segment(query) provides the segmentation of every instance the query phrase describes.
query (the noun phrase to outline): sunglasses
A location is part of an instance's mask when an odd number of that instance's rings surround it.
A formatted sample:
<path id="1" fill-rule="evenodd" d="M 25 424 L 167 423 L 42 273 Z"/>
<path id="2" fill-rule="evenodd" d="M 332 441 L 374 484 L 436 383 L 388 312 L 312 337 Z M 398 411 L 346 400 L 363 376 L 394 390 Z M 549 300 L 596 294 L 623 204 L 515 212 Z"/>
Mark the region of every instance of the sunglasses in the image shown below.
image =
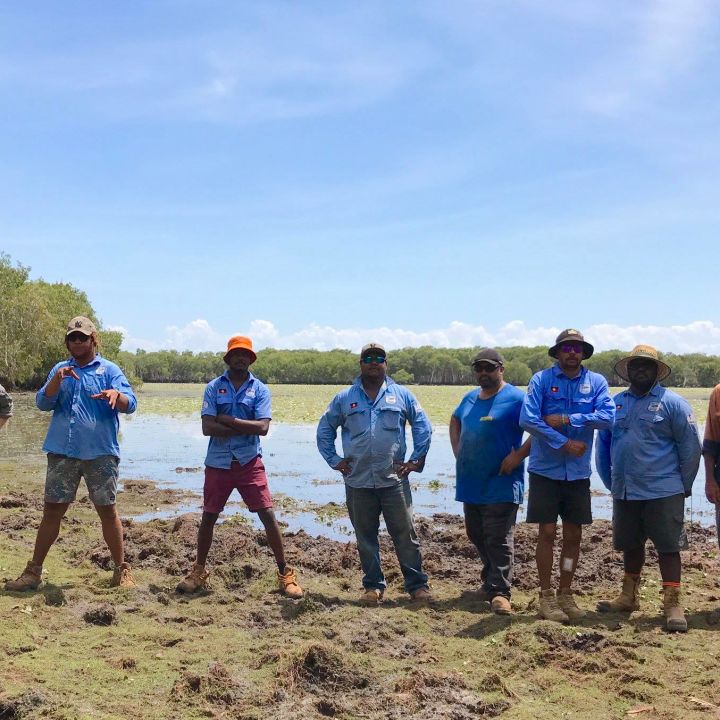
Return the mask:
<path id="1" fill-rule="evenodd" d="M 67 336 L 67 340 L 70 342 L 87 342 L 91 337 L 82 333 L 76 332 Z"/>
<path id="2" fill-rule="evenodd" d="M 361 358 L 362 363 L 367 364 L 375 363 L 379 364 L 383 364 L 386 360 L 385 356 L 377 356 L 367 355 Z"/>
<path id="3" fill-rule="evenodd" d="M 560 345 L 560 350 L 565 353 L 569 353 L 572 352 L 576 354 L 580 354 L 583 349 L 582 345 L 577 343 L 569 343 Z"/>
<path id="4" fill-rule="evenodd" d="M 500 365 L 495 365 L 488 363 L 480 362 L 482 363 L 477 363 L 473 364 L 473 369 L 478 372 L 483 372 L 490 373 L 494 372 L 499 369 Z"/>

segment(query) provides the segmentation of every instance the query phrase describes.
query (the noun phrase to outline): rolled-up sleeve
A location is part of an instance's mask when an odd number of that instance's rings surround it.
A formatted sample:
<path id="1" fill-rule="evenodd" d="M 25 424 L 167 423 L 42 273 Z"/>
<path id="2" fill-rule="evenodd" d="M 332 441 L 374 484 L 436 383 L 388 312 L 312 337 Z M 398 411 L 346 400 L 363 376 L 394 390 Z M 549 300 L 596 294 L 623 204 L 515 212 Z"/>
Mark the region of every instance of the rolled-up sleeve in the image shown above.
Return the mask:
<path id="1" fill-rule="evenodd" d="M 127 379 L 121 370 L 113 374 L 111 381 L 111 387 L 126 396 L 128 400 L 128 406 L 126 410 L 117 410 L 126 414 L 133 414 L 137 408 L 137 399 Z"/>
<path id="2" fill-rule="evenodd" d="M 612 431 L 606 429 L 598 432 L 595 449 L 595 458 L 596 468 L 603 484 L 609 490 L 611 490 L 612 482 L 612 466 L 611 453 Z"/>
<path id="3" fill-rule="evenodd" d="M 12 417 L 13 413 L 13 402 L 11 396 L 7 392 L 4 387 L 0 385 L 0 418 L 7 418 Z"/>
<path id="4" fill-rule="evenodd" d="M 673 433 L 677 447 L 680 464 L 680 471 L 686 496 L 690 495 L 693 483 L 697 474 L 702 454 L 702 448 L 699 438 L 698 428 L 689 405 L 684 400 L 673 406 L 672 427 Z"/>
<path id="5" fill-rule="evenodd" d="M 330 403 L 319 421 L 316 433 L 316 439 L 318 450 L 330 467 L 334 469 L 343 459 L 336 453 L 336 446 L 337 430 L 342 424 L 344 418 L 341 407 L 341 403 L 337 395 Z"/>
<path id="6" fill-rule="evenodd" d="M 520 415 L 520 426 L 533 436 L 543 440 L 552 448 L 559 449 L 568 442 L 568 438 L 546 424 L 542 418 L 542 409 L 543 395 L 542 386 L 539 373 L 531 379 L 522 407 Z"/>
<path id="7" fill-rule="evenodd" d="M 594 410 L 590 413 L 573 413 L 568 416 L 569 422 L 573 427 L 594 429 L 595 430 L 603 430 L 611 428 L 614 419 L 615 411 L 615 404 L 610 394 L 608 384 L 602 377 L 593 402 Z"/>
<path id="8" fill-rule="evenodd" d="M 411 393 L 407 393 L 406 401 L 407 407 L 407 416 L 411 426 L 413 441 L 413 452 L 409 461 L 414 461 L 424 458 L 427 454 L 431 445 L 432 428 L 431 424 L 426 414 L 416 399 Z"/>

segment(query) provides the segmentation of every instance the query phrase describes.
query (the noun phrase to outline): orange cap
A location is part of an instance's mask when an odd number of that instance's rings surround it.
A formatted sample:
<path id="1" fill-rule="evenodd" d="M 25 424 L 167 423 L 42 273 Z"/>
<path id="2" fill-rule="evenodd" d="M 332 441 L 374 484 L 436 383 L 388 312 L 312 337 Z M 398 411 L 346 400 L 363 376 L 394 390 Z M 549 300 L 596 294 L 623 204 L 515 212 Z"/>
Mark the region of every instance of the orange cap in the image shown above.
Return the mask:
<path id="1" fill-rule="evenodd" d="M 253 357 L 253 363 L 257 358 L 256 354 L 253 349 L 252 340 L 245 336 L 237 335 L 230 338 L 227 344 L 227 351 L 224 357 L 224 361 L 226 359 L 228 354 L 233 350 L 239 349 L 243 349 L 250 352 Z"/>

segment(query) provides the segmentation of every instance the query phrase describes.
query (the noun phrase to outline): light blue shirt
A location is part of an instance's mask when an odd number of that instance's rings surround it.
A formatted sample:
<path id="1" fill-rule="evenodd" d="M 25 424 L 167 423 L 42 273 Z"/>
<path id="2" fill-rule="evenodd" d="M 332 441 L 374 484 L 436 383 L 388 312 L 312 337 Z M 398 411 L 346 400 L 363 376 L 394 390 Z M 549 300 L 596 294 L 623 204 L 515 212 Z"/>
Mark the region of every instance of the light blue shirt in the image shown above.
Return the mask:
<path id="1" fill-rule="evenodd" d="M 591 473 L 591 453 L 594 431 L 611 427 L 615 410 L 615 405 L 610 395 L 607 382 L 603 376 L 581 367 L 581 372 L 574 378 L 567 377 L 557 364 L 535 374 L 531 379 L 520 415 L 520 425 L 533 436 L 527 471 L 552 479 L 572 481 L 589 478 Z M 561 449 L 569 439 L 586 442 L 586 452 L 580 457 L 573 457 Z M 570 424 L 556 431 L 544 422 L 543 415 L 564 414 L 568 416 Z"/>
<path id="2" fill-rule="evenodd" d="M 201 415 L 215 417 L 222 414 L 245 420 L 271 419 L 271 395 L 267 386 L 250 373 L 248 379 L 236 391 L 229 377 L 229 370 L 222 375 L 208 383 L 205 390 Z M 262 454 L 259 435 L 236 435 L 229 437 L 210 437 L 205 462 L 205 466 L 223 469 L 230 469 L 233 459 L 244 465 Z"/>
<path id="3" fill-rule="evenodd" d="M 84 460 L 88 460 L 107 455 L 119 456 L 118 432 L 119 426 L 119 410 L 113 410 L 105 399 L 93 399 L 89 396 L 107 389 L 114 389 L 122 393 L 128 398 L 129 404 L 125 413 L 130 414 L 136 410 L 137 401 L 128 381 L 118 366 L 97 354 L 92 362 L 81 367 L 74 358 L 57 363 L 49 374 L 46 382 L 36 395 L 36 406 L 43 411 L 54 411 L 43 446 L 43 451 Z M 79 381 L 70 376 L 63 379 L 58 393 L 50 398 L 46 393 L 47 385 L 60 368 L 71 365 L 79 376 Z"/>
<path id="4" fill-rule="evenodd" d="M 657 384 L 645 395 L 638 398 L 627 389 L 615 396 L 616 415 L 612 429 L 599 433 L 596 451 L 596 467 L 605 486 L 611 491 L 613 498 L 627 500 L 645 500 L 665 497 L 682 493 L 689 496 L 698 470 L 702 451 L 697 425 L 688 403 L 677 394 Z"/>
<path id="5" fill-rule="evenodd" d="M 342 428 L 341 434 L 344 457 L 351 465 L 352 471 L 344 478 L 347 485 L 356 488 L 376 488 L 391 487 L 399 481 L 392 464 L 405 462 L 406 447 L 405 432 L 406 423 L 410 423 L 414 446 L 410 461 L 425 458 L 430 447 L 432 427 L 425 413 L 411 392 L 388 377 L 373 402 L 367 395 L 358 376 L 352 385 L 336 395 L 319 421 L 317 432 L 317 446 L 324 459 L 334 469 L 344 458 L 337 454 L 335 445 L 338 427 Z"/>

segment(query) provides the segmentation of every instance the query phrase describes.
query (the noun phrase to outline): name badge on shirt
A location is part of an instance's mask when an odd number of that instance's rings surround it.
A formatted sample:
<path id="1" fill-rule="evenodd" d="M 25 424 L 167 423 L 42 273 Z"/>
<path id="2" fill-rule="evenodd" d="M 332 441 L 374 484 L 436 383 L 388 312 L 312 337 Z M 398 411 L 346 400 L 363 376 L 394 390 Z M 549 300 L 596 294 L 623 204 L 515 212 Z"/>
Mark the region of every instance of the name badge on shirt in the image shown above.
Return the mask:
<path id="1" fill-rule="evenodd" d="M 101 375 L 105 374 L 106 370 L 106 368 L 102 366 L 100 366 L 96 369 L 95 374 L 100 375 Z"/>
<path id="2" fill-rule="evenodd" d="M 659 402 L 653 402 L 648 405 L 648 410 L 652 412 L 658 412 L 661 408 L 661 403 Z"/>
<path id="3" fill-rule="evenodd" d="M 591 385 L 586 383 L 579 386 L 579 392 L 582 394 L 589 394 L 591 391 Z"/>
<path id="4" fill-rule="evenodd" d="M 396 404 L 396 397 L 393 395 L 386 395 L 386 403 L 389 404 Z"/>
<path id="5" fill-rule="evenodd" d="M 488 416 L 484 416 L 480 418 L 480 422 L 484 422 L 491 421 L 494 419 L 493 416 L 489 415 Z"/>
<path id="6" fill-rule="evenodd" d="M 246 390 L 245 396 L 250 398 L 254 398 L 256 393 L 255 394 L 255 389 L 251 389 L 253 388 Z"/>

